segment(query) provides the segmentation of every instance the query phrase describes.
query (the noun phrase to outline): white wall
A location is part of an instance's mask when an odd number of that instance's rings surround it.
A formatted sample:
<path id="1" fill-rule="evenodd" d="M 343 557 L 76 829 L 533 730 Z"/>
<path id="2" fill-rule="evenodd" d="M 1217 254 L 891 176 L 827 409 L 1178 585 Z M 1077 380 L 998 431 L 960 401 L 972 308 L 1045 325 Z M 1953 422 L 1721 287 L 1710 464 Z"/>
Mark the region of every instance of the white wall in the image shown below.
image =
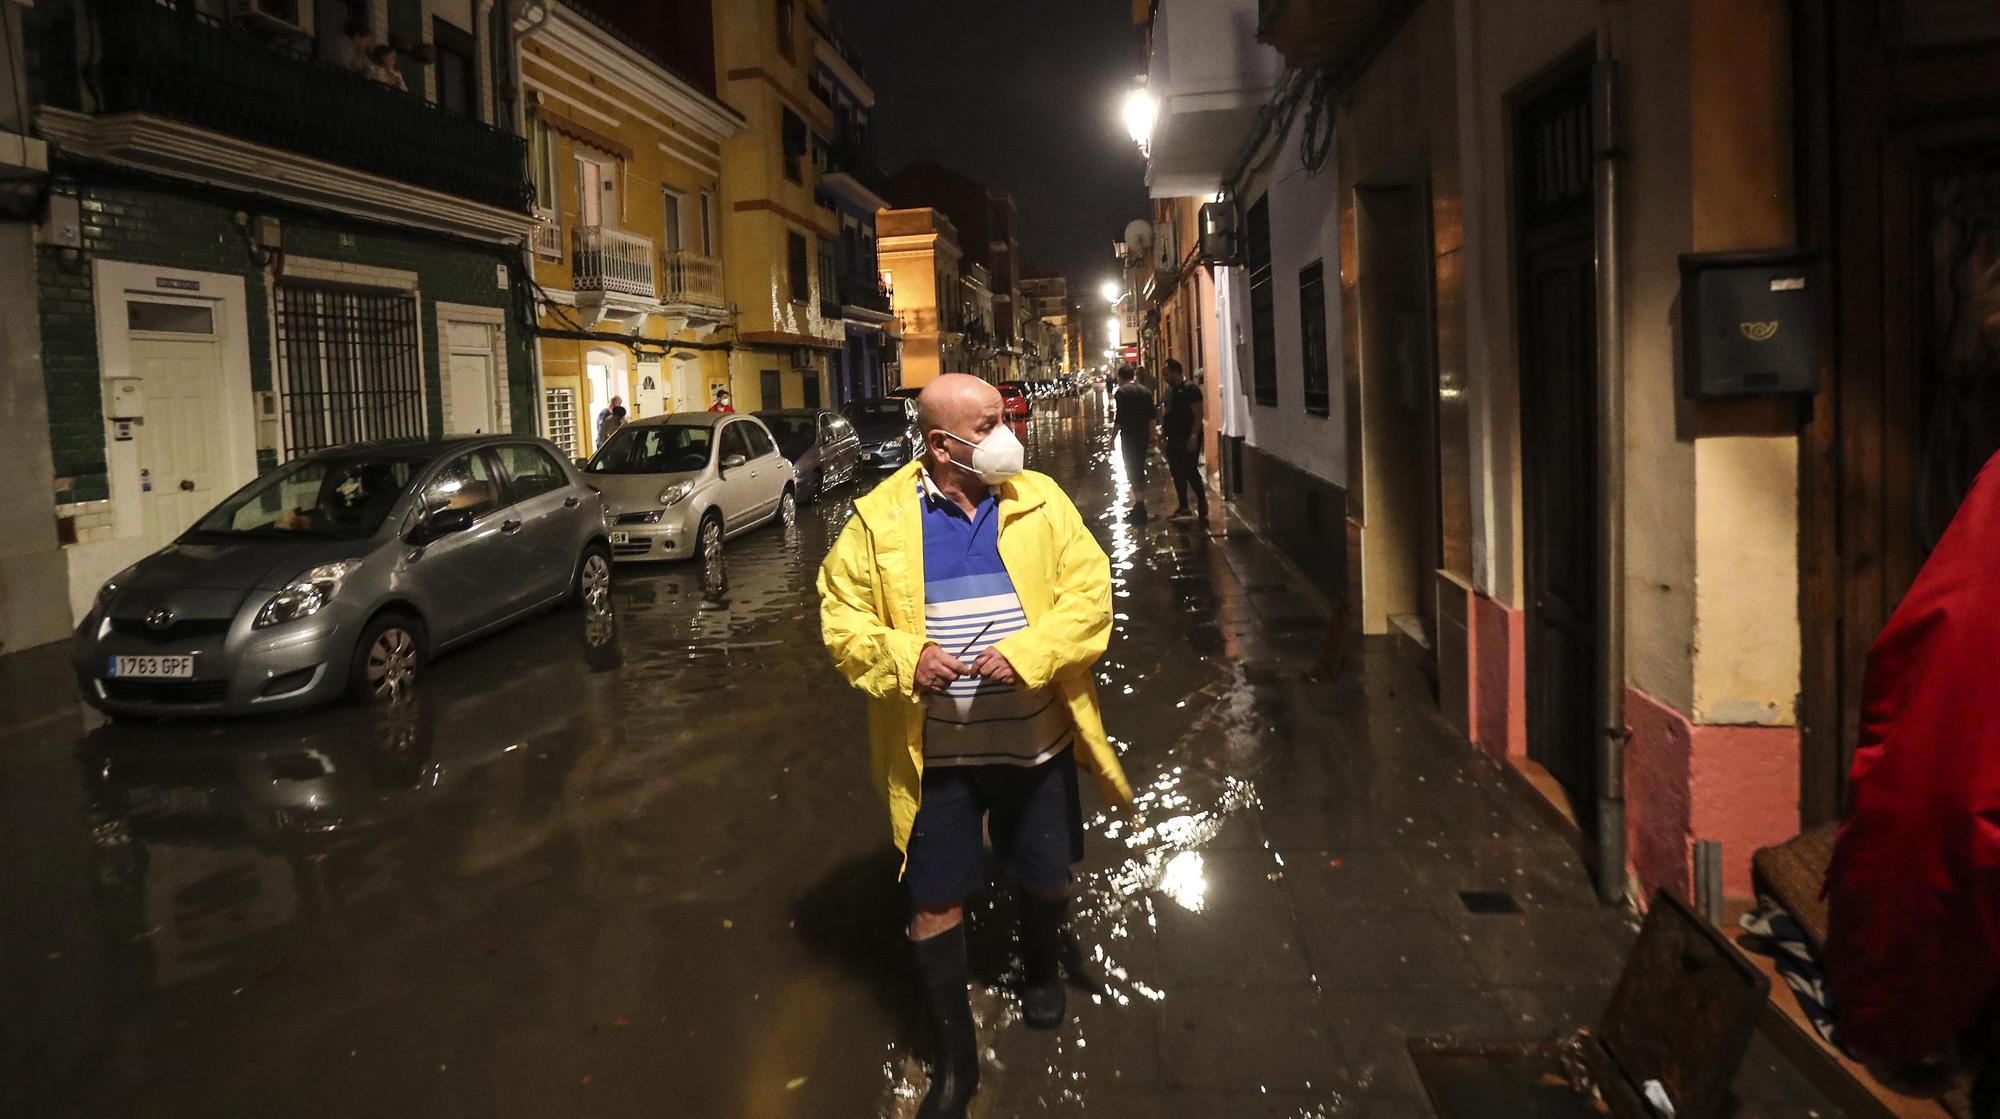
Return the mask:
<path id="1" fill-rule="evenodd" d="M 1257 405 L 1244 392 L 1251 379 L 1248 289 L 1244 269 L 1231 268 L 1218 296 L 1218 323 L 1236 355 L 1233 363 L 1225 356 L 1231 378 L 1225 411 L 1225 433 L 1241 437 L 1263 452 L 1344 489 L 1347 485 L 1346 427 L 1342 372 L 1344 348 L 1340 308 L 1340 260 L 1338 240 L 1337 160 L 1332 154 L 1315 175 L 1300 164 L 1297 122 L 1278 147 L 1270 168 L 1254 180 L 1253 190 L 1237 201 L 1244 218 L 1262 190 L 1268 189 L 1270 201 L 1272 276 L 1274 286 L 1278 405 Z M 1316 260 L 1324 264 L 1329 414 L 1321 418 L 1305 411 L 1298 283 L 1300 269 Z"/>

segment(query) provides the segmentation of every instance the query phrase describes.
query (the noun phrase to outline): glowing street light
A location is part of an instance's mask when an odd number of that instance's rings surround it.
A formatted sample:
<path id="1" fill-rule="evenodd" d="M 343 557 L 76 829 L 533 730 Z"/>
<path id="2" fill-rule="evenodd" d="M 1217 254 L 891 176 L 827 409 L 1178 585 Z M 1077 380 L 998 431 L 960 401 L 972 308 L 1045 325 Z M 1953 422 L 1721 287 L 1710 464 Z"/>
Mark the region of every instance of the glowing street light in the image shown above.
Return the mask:
<path id="1" fill-rule="evenodd" d="M 1148 151 L 1158 109 L 1157 102 L 1144 87 L 1140 86 L 1128 93 L 1123 108 L 1123 119 L 1129 135 L 1144 153 Z"/>
<path id="2" fill-rule="evenodd" d="M 1107 319 L 1109 335 L 1115 342 L 1120 336 L 1120 319 L 1115 316 Z"/>
<path id="3" fill-rule="evenodd" d="M 1101 288 L 1101 293 L 1108 303 L 1116 305 L 1122 297 L 1122 290 L 1116 281 L 1106 280 Z"/>

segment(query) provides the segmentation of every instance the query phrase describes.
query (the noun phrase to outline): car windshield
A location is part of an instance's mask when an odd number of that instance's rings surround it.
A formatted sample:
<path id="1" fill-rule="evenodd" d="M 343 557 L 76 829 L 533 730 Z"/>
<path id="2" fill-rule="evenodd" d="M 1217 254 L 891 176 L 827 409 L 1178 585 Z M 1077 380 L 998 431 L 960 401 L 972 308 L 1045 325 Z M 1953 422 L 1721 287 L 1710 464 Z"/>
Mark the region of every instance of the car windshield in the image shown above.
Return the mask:
<path id="1" fill-rule="evenodd" d="M 386 456 L 359 458 L 316 458 L 296 461 L 246 487 L 201 518 L 189 532 L 194 535 L 279 539 L 306 537 L 354 540 L 374 535 L 422 466 L 422 459 Z"/>
<path id="2" fill-rule="evenodd" d="M 589 474 L 647 474 L 692 472 L 704 469 L 710 460 L 715 429 L 706 425 L 674 424 L 649 424 L 623 426 L 585 467 Z"/>
<path id="3" fill-rule="evenodd" d="M 901 427 L 908 423 L 906 406 L 902 400 L 864 401 L 848 405 L 842 412 L 857 427 L 876 429 L 892 426 Z"/>
<path id="4" fill-rule="evenodd" d="M 773 435 L 781 452 L 789 459 L 796 460 L 813 443 L 817 426 L 817 417 L 809 415 L 773 415 L 761 417 Z"/>

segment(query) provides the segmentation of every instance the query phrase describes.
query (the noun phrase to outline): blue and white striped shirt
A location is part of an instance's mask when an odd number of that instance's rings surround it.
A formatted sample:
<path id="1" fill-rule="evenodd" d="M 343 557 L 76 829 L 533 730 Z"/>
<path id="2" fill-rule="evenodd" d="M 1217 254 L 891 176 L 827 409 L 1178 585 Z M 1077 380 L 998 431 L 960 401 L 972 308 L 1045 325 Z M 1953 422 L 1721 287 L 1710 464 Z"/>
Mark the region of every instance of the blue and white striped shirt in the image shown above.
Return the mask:
<path id="1" fill-rule="evenodd" d="M 990 494 L 969 517 L 956 503 L 938 491 L 927 475 L 922 476 L 926 638 L 969 665 L 988 647 L 1027 628 L 1027 620 L 998 550 L 998 497 Z M 974 677 L 963 677 L 941 694 L 926 697 L 925 757 L 927 765 L 1041 764 L 1071 745 L 1073 725 L 1054 688 L 1028 691 Z"/>

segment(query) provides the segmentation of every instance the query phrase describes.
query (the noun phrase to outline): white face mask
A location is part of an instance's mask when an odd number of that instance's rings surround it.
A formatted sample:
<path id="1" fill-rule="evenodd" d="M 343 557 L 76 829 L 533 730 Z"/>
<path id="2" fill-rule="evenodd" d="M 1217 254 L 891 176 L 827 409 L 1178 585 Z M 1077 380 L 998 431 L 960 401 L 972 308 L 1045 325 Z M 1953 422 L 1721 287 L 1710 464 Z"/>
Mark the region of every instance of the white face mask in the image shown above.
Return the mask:
<path id="1" fill-rule="evenodd" d="M 969 466 L 952 459 L 953 464 L 977 474 L 988 485 L 1000 484 L 1020 474 L 1024 468 L 1024 447 L 1008 426 L 1001 424 L 993 429 L 982 442 L 974 443 L 950 432 L 939 430 L 950 438 L 973 448 Z"/>

